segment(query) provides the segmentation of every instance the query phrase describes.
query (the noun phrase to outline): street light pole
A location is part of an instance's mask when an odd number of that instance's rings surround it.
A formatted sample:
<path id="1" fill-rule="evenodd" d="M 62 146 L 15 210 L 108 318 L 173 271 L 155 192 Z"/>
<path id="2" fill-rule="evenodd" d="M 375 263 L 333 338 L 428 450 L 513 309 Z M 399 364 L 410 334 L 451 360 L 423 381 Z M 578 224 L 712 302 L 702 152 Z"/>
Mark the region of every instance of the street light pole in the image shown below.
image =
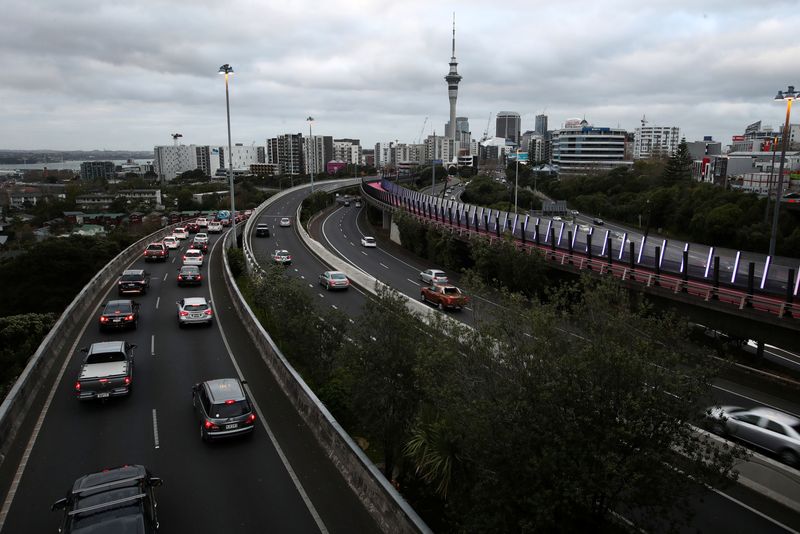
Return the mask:
<path id="1" fill-rule="evenodd" d="M 785 123 L 782 135 L 783 134 L 781 154 L 776 192 L 776 196 L 768 254 L 770 257 L 774 256 L 778 226 L 781 196 L 782 196 L 783 178 L 786 151 L 788 147 L 789 131 L 789 124 L 792 101 L 800 96 L 800 91 L 795 91 L 794 86 L 789 86 L 786 92 L 779 91 L 774 100 L 785 100 L 787 103 Z"/>
<path id="2" fill-rule="evenodd" d="M 435 172 L 436 162 L 435 164 L 436 158 L 436 139 L 435 130 L 433 130 L 433 140 L 432 161 L 431 159 L 432 165 L 432 190 L 431 192 L 432 196 L 436 196 L 435 185 Z"/>
<path id="3" fill-rule="evenodd" d="M 316 164 L 315 149 L 315 145 L 312 134 L 312 124 L 314 120 L 310 115 L 306 120 L 309 124 L 309 161 L 313 156 L 314 160 L 314 165 L 310 165 L 310 160 L 309 163 L 310 179 L 311 189 L 311 193 L 314 194 L 314 167 Z"/>
<path id="4" fill-rule="evenodd" d="M 232 147 L 230 121 L 229 90 L 228 79 L 230 74 L 234 72 L 233 68 L 228 64 L 224 64 L 219 69 L 219 74 L 224 74 L 225 80 L 226 102 L 227 129 L 228 143 L 228 159 L 231 208 L 231 216 L 232 226 L 234 233 L 234 238 L 232 246 L 236 246 L 236 222 L 235 195 L 233 174 L 232 161 Z"/>
<path id="5" fill-rule="evenodd" d="M 515 181 L 514 204 L 514 213 L 517 214 L 518 198 L 518 187 L 519 165 L 519 150 L 517 150 L 516 155 L 516 166 Z"/>

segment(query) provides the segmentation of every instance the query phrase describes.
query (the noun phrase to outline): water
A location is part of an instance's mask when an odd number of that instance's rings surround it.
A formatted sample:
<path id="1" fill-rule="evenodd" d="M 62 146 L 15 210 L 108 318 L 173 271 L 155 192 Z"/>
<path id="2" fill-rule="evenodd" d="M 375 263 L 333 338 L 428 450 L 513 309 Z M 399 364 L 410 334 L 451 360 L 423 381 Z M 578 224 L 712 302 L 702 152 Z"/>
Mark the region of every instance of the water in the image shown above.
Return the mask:
<path id="1" fill-rule="evenodd" d="M 46 167 L 48 170 L 70 170 L 79 171 L 81 163 L 85 161 L 111 161 L 117 166 L 128 162 L 123 158 L 122 160 L 91 160 L 69 161 L 58 161 L 43 163 L 44 162 L 23 164 L 0 164 L 0 170 L 40 170 Z M 131 161 L 135 164 L 145 164 L 152 163 L 153 159 L 135 159 Z"/>

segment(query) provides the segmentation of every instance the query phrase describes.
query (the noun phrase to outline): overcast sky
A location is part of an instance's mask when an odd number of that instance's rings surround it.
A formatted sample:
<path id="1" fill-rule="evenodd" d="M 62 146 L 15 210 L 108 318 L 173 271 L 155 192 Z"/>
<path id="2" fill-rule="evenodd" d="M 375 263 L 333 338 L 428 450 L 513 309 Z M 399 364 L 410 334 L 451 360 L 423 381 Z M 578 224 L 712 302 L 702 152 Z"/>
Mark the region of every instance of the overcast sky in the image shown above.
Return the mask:
<path id="1" fill-rule="evenodd" d="M 233 142 L 264 144 L 266 138 L 289 132 L 308 132 L 307 116 L 314 116 L 314 134 L 359 138 L 365 148 L 379 141 L 417 142 L 427 116 L 423 136 L 442 133 L 450 114 L 445 77 L 450 59 L 452 11 L 456 11 L 458 72 L 464 77 L 459 86 L 458 115 L 468 117 L 474 138 L 481 138 L 492 112 L 489 134 L 494 135 L 494 114 L 503 110 L 521 113 L 523 130 L 534 128 L 534 115 L 545 112 L 552 130 L 572 117 L 583 117 L 596 126 L 620 126 L 632 131 L 645 114 L 651 126 L 678 126 L 689 141 L 710 135 L 726 144 L 748 124 L 758 120 L 778 128 L 784 119 L 785 105 L 772 100 L 778 89 L 800 84 L 800 11 L 797 0 L 746 1 L 652 0 L 539 1 L 341 0 L 162 0 L 4 0 L 0 24 L 0 64 L 4 73 L 0 89 L 0 149 L 112 149 L 151 150 L 154 145 L 171 144 L 171 133 L 182 133 L 185 144 L 226 144 L 224 79 L 216 71 L 226 62 L 236 69 L 230 85 Z"/>

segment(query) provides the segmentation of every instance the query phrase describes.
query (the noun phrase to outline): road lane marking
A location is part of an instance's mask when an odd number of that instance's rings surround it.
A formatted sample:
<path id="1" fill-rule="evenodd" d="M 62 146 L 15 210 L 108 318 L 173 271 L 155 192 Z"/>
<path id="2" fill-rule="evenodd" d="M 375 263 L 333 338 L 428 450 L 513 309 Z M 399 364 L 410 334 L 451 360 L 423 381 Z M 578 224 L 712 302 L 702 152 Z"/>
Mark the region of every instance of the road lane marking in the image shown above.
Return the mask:
<path id="1" fill-rule="evenodd" d="M 152 409 L 152 414 L 153 427 L 154 435 L 154 439 L 155 449 L 160 449 L 159 438 L 156 409 Z"/>
<path id="2" fill-rule="evenodd" d="M 160 297 L 161 296 L 157 297 L 157 302 L 156 300 L 155 308 L 157 309 L 159 308 L 160 298 Z"/>
<path id="3" fill-rule="evenodd" d="M 168 273 L 165 273 L 163 280 L 164 281 L 166 281 L 168 276 Z"/>
<path id="4" fill-rule="evenodd" d="M 415 285 L 420 286 L 421 284 L 416 281 L 412 280 L 407 278 L 408 281 Z"/>
<path id="5" fill-rule="evenodd" d="M 367 253 L 363 251 L 360 252 L 364 255 L 367 256 Z"/>
<path id="6" fill-rule="evenodd" d="M 332 304 L 331 307 L 334 309 L 338 310 L 338 307 L 337 306 Z"/>
<path id="7" fill-rule="evenodd" d="M 175 262 L 177 258 L 178 257 L 174 258 L 173 257 L 172 263 L 176 263 Z"/>
<path id="8" fill-rule="evenodd" d="M 154 344 L 154 335 L 155 334 L 151 335 L 151 356 L 153 356 L 155 355 Z"/>
<path id="9" fill-rule="evenodd" d="M 388 266 L 380 262 L 379 261 L 379 265 L 380 265 L 388 270 L 389 268 Z"/>
<path id="10" fill-rule="evenodd" d="M 307 494 L 284 452 L 278 442 L 259 406 L 255 401 L 249 385 L 244 384 L 254 406 L 261 424 L 265 429 L 273 446 L 291 479 L 320 531 L 321 534 L 328 534 L 328 530 L 319 514 Z M 245 380 L 240 368 L 234 357 L 233 353 L 226 336 L 221 322 L 217 320 L 217 326 L 230 359 L 240 380 Z M 213 292 L 210 281 L 211 279 L 211 264 L 209 261 L 208 284 L 211 300 L 214 301 Z M 212 249 L 216 247 L 223 240 L 218 240 Z"/>
<path id="11" fill-rule="evenodd" d="M 320 293 L 318 293 L 318 294 L 320 298 L 324 298 L 324 294 Z"/>

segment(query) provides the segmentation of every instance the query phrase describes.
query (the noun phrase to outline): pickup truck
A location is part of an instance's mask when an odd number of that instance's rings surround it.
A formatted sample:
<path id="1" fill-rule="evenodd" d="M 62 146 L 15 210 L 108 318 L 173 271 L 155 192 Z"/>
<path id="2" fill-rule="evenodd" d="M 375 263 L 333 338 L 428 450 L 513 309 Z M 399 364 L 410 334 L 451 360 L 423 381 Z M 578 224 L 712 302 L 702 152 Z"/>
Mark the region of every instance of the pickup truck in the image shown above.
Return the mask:
<path id="1" fill-rule="evenodd" d="M 459 288 L 446 284 L 432 284 L 429 286 L 422 286 L 420 292 L 420 301 L 427 302 L 437 305 L 441 309 L 451 308 L 452 309 L 462 309 L 468 302 L 468 297 L 461 292 Z"/>
<path id="2" fill-rule="evenodd" d="M 146 248 L 144 252 L 144 256 L 145 262 L 154 261 L 159 261 L 166 262 L 168 258 L 169 254 L 169 249 L 163 243 L 159 242 L 157 243 L 150 243 Z"/>
<path id="3" fill-rule="evenodd" d="M 89 347 L 80 349 L 86 354 L 75 385 L 76 396 L 80 400 L 105 399 L 111 397 L 128 395 L 131 391 L 134 359 L 133 350 L 136 345 L 121 341 L 96 342 Z"/>

